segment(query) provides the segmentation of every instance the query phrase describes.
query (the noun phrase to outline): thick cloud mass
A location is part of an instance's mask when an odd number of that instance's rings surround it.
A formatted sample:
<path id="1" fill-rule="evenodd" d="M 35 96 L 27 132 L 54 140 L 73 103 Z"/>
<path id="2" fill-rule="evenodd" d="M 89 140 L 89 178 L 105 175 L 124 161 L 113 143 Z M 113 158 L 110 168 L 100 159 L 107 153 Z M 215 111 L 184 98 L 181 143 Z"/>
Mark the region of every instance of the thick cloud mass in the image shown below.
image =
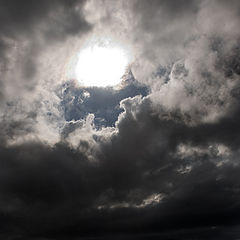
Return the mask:
<path id="1" fill-rule="evenodd" d="M 193 1 L 183 0 L 179 1 L 149 0 L 114 1 L 104 0 L 74 1 L 1 0 L 0 5 L 0 234 L 1 239 L 187 239 L 238 239 L 240 219 L 240 167 L 239 163 L 240 149 L 240 52 L 239 45 L 240 1 L 206 0 Z M 119 86 L 104 88 L 81 86 L 72 75 L 77 54 L 87 41 L 94 38 L 114 40 L 131 52 L 134 57 Z"/>

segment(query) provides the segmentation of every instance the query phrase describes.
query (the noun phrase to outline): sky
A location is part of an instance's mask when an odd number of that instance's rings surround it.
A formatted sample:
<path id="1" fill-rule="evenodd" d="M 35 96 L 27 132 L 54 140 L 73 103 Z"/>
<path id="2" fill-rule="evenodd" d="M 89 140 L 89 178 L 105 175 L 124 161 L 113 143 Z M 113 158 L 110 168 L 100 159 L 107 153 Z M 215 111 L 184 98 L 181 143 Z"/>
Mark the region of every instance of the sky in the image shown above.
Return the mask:
<path id="1" fill-rule="evenodd" d="M 240 49 L 240 2 L 236 0 L 81 0 L 0 0 L 0 239 L 19 240 L 42 240 L 115 239 L 206 240 L 236 240 L 240 238 Z M 90 65 L 83 67 L 87 76 L 94 77 L 94 86 L 87 81 L 83 84 L 76 68 L 84 63 L 84 56 L 78 64 L 82 52 L 89 48 L 107 49 L 108 54 L 92 55 L 87 61 Z M 106 79 L 120 69 L 124 70 L 118 84 L 103 84 L 104 76 L 95 73 L 107 57 Z M 128 56 L 128 63 L 125 67 L 113 53 L 116 49 L 120 55 Z"/>

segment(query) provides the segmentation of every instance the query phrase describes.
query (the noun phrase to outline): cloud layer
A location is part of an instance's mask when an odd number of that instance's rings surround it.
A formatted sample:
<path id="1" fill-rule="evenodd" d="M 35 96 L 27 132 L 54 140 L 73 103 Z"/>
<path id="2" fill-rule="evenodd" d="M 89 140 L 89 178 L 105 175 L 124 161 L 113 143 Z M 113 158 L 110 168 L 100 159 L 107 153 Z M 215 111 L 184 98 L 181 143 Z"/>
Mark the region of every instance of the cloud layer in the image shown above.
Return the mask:
<path id="1" fill-rule="evenodd" d="M 143 0 L 125 1 L 43 1 L 28 0 L 20 1 L 9 0 L 0 2 L 0 72 L 0 141 L 0 237 L 11 239 L 75 239 L 80 237 L 130 239 L 209 239 L 236 239 L 240 234 L 238 228 L 240 221 L 239 191 L 240 109 L 239 103 L 240 59 L 239 41 L 240 5 L 238 1 L 167 1 Z M 69 73 L 79 50 L 87 40 L 94 38 L 112 38 L 131 51 L 134 59 L 120 86 L 113 88 L 81 87 Z"/>

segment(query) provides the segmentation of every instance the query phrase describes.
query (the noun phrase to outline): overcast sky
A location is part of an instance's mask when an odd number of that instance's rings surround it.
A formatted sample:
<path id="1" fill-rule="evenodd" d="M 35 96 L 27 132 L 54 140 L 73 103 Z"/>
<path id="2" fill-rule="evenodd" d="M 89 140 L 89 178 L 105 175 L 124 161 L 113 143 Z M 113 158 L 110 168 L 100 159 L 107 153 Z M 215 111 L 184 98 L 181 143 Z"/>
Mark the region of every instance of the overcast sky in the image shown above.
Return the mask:
<path id="1" fill-rule="evenodd" d="M 159 239 L 188 240 L 192 239 L 235 240 L 240 238 L 240 42 L 240 2 L 236 0 L 87 0 L 0 0 L 0 238 L 12 240 L 103 239 Z M 120 85 L 116 87 L 81 86 L 71 73 L 78 55 L 84 44 L 93 39 L 109 39 L 131 53 L 132 58 Z"/>

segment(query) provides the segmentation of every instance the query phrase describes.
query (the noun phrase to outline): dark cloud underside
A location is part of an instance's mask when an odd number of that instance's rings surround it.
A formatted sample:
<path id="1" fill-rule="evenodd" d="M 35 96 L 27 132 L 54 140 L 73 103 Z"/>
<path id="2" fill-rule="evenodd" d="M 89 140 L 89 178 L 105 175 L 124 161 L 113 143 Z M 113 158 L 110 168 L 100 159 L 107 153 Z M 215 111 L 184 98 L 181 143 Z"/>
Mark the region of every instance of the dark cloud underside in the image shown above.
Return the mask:
<path id="1" fill-rule="evenodd" d="M 240 108 L 239 104 L 240 74 L 239 41 L 240 5 L 238 1 L 158 1 L 152 0 L 116 1 L 84 1 L 70 0 L 46 1 L 26 0 L 22 1 L 0 0 L 0 222 L 0 238 L 5 239 L 177 239 L 181 240 L 226 239 L 235 240 L 239 238 L 240 210 L 239 160 L 240 148 Z M 86 39 L 100 34 L 114 37 L 131 48 L 135 57 L 119 86 L 106 88 L 92 87 L 80 87 L 76 80 L 65 77 L 73 54 L 77 53 Z"/>

